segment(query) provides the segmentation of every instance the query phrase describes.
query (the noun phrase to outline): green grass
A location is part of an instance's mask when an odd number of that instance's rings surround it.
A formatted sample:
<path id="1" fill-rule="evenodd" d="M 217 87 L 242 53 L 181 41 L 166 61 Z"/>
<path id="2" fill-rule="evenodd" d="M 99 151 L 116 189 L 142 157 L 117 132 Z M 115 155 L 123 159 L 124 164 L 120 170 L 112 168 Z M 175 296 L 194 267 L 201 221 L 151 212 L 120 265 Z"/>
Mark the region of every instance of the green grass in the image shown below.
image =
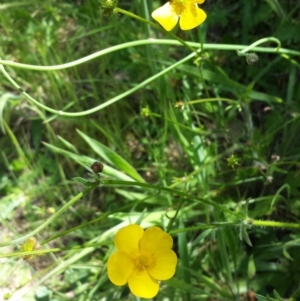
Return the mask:
<path id="1" fill-rule="evenodd" d="M 110 47 L 132 42 L 129 46 L 73 66 L 53 71 L 42 71 L 3 65 L 14 83 L 1 73 L 0 100 L 1 135 L 0 146 L 0 235 L 0 301 L 8 292 L 13 300 L 137 300 L 126 287 L 116 287 L 108 279 L 106 268 L 107 260 L 113 250 L 113 238 L 116 231 L 127 223 L 139 223 L 145 228 L 157 224 L 172 235 L 179 260 L 175 276 L 161 285 L 161 289 L 155 300 L 254 300 L 253 292 L 258 300 L 296 300 L 299 287 L 299 260 L 300 140 L 299 136 L 300 118 L 299 52 L 300 40 L 299 4 L 295 1 L 208 1 L 202 6 L 209 18 L 197 29 L 184 32 L 177 28 L 172 32 L 196 49 L 204 42 L 204 53 L 199 57 L 184 60 L 192 53 L 190 49 L 181 46 L 164 32 L 122 14 L 103 16 L 99 1 L 10 1 L 0 5 L 0 59 L 29 65 L 50 66 L 69 63 Z M 150 12 L 164 1 L 119 1 L 118 6 L 151 21 Z M 250 66 L 235 51 L 266 37 L 274 37 L 281 42 L 280 52 L 276 52 L 275 38 L 257 46 L 258 63 Z M 34 235 L 45 254 L 27 262 L 21 258 L 20 244 Z M 100 186 L 91 176 L 90 166 L 96 159 L 104 163 Z M 230 165 L 229 158 L 236 158 L 238 164 Z M 143 42 L 150 37 L 157 40 Z"/>

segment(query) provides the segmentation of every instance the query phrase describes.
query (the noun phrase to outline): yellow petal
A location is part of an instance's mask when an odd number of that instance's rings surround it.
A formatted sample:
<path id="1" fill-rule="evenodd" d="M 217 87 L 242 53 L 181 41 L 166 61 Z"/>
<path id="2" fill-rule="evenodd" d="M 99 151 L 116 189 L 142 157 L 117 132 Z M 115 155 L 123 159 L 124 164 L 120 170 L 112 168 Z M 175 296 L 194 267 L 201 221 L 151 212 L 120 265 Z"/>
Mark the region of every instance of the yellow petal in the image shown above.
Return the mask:
<path id="1" fill-rule="evenodd" d="M 200 4 L 204 3 L 205 0 L 197 0 L 193 2 Z"/>
<path id="2" fill-rule="evenodd" d="M 141 251 L 145 251 L 150 254 L 166 249 L 171 249 L 173 245 L 173 240 L 171 236 L 160 228 L 158 227 L 151 227 L 147 229 L 146 229 L 140 241 L 140 249 Z"/>
<path id="3" fill-rule="evenodd" d="M 177 262 L 177 257 L 174 251 L 172 250 L 162 250 L 152 255 L 154 264 L 150 266 L 147 270 L 151 276 L 155 279 L 160 280 L 165 280 L 169 279 L 174 276 L 176 268 Z"/>
<path id="4" fill-rule="evenodd" d="M 178 21 L 179 17 L 175 12 L 174 9 L 168 1 L 166 4 L 153 11 L 151 15 L 153 19 L 154 19 L 163 26 L 165 30 L 170 31 L 174 28 Z"/>
<path id="5" fill-rule="evenodd" d="M 144 232 L 144 230 L 139 225 L 135 224 L 131 224 L 119 230 L 116 235 L 114 241 L 116 247 L 119 251 L 123 251 L 129 254 L 130 254 L 137 251 L 135 250 L 138 250 L 139 242 Z"/>
<path id="6" fill-rule="evenodd" d="M 157 294 L 159 290 L 159 286 L 158 282 L 151 277 L 147 272 L 146 270 L 138 271 L 140 270 L 134 270 L 131 274 L 128 280 L 128 284 L 131 291 L 135 296 L 143 298 L 152 298 L 157 295 Z"/>
<path id="7" fill-rule="evenodd" d="M 120 251 L 117 251 L 111 255 L 108 260 L 107 264 L 108 276 L 111 282 L 117 286 L 121 286 L 127 283 L 129 277 L 133 270 L 134 266 L 134 265 L 130 257 L 124 252 Z"/>
<path id="8" fill-rule="evenodd" d="M 189 4 L 184 10 L 181 15 L 180 22 L 179 22 L 181 30 L 187 30 L 192 29 L 196 27 L 204 22 L 206 18 L 206 13 L 195 4 Z"/>

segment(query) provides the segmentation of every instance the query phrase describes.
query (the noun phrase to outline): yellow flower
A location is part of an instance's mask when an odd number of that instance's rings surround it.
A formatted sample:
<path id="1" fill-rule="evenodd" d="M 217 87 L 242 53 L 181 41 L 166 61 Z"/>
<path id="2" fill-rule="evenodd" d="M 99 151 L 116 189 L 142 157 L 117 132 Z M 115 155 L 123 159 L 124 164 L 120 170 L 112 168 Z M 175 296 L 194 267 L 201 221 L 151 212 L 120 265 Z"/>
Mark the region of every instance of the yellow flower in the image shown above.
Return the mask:
<path id="1" fill-rule="evenodd" d="M 38 250 L 40 249 L 40 246 L 36 239 L 33 237 L 29 237 L 21 246 L 21 251 L 24 252 Z M 24 255 L 21 257 L 25 260 L 30 260 L 34 258 L 36 256 L 34 255 Z"/>
<path id="2" fill-rule="evenodd" d="M 171 236 L 158 227 L 150 227 L 144 231 L 139 225 L 131 224 L 119 230 L 115 236 L 114 243 L 117 250 L 110 257 L 107 264 L 108 276 L 111 282 L 117 286 L 121 286 L 127 283 L 132 293 L 136 296 L 144 298 L 151 298 L 158 294 L 159 288 L 158 280 L 166 280 L 170 278 L 174 275 L 177 262 L 177 257 L 174 251 L 171 249 L 173 245 L 173 240 Z"/>
<path id="3" fill-rule="evenodd" d="M 171 0 L 165 4 L 152 12 L 152 17 L 163 26 L 165 30 L 169 31 L 173 29 L 177 23 L 180 17 L 179 25 L 182 30 L 187 30 L 192 29 L 196 27 L 204 22 L 206 18 L 206 14 L 203 10 L 199 8 L 197 4 L 201 4 L 206 0 Z"/>

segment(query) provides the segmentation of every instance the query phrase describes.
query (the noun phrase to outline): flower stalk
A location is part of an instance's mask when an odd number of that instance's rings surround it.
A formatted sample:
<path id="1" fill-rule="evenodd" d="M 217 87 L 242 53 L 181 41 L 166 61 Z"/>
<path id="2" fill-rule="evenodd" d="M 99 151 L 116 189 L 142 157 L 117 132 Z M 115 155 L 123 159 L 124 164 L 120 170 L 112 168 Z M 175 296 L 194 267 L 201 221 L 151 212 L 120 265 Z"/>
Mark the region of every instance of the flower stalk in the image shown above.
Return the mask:
<path id="1" fill-rule="evenodd" d="M 181 44 L 193 52 L 197 51 L 190 45 L 183 40 L 178 37 L 174 34 L 164 30 L 158 25 L 153 22 L 149 21 L 148 20 L 133 13 L 123 9 L 116 7 L 114 10 L 115 13 L 120 13 L 124 15 L 126 15 L 148 25 L 149 25 L 154 28 L 165 33 L 171 37 L 172 38 L 176 40 Z"/>

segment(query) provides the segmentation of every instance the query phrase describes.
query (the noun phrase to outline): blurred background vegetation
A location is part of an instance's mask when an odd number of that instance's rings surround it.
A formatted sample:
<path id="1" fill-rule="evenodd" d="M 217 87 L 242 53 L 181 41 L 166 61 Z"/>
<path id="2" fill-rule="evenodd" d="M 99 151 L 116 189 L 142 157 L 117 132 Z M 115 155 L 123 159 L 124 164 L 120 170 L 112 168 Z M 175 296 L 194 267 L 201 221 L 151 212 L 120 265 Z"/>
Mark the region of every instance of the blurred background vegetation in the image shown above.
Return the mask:
<path id="1" fill-rule="evenodd" d="M 125 179 L 124 161 L 128 163 L 141 175 L 141 180 L 154 186 L 170 187 L 226 207 L 236 213 L 247 214 L 252 219 L 299 223 L 300 195 L 300 85 L 299 56 L 289 57 L 272 53 L 259 53 L 259 62 L 250 66 L 233 51 L 222 49 L 223 44 L 248 45 L 259 39 L 272 36 L 278 38 L 284 48 L 300 51 L 300 2 L 296 0 L 238 0 L 207 0 L 202 6 L 209 18 L 198 28 L 183 33 L 177 26 L 173 33 L 186 41 L 220 44 L 220 50 L 205 50 L 205 58 L 198 67 L 193 61 L 185 63 L 130 95 L 92 114 L 76 118 L 54 115 L 30 102 L 2 75 L 0 89 L 1 137 L 0 191 L 1 243 L 19 237 L 35 229 L 84 188 L 73 177 L 88 178 L 89 165 L 97 159 L 104 163 L 103 179 Z M 174 249 L 180 258 L 176 276 L 164 284 L 155 300 L 257 300 L 279 300 L 290 297 L 299 288 L 299 232 L 281 228 L 251 228 L 247 230 L 252 246 L 241 238 L 240 227 L 214 227 L 215 223 L 231 222 L 233 217 L 214 207 L 193 199 L 184 198 L 171 193 L 139 188 L 102 185 L 93 190 L 36 236 L 39 242 L 57 236 L 41 248 L 67 248 L 60 252 L 37 257 L 29 262 L 17 257 L 0 259 L 0 300 L 10 297 L 14 300 L 137 300 L 126 287 L 116 288 L 107 279 L 105 265 L 112 248 L 111 244 L 100 245 L 105 241 L 112 242 L 114 231 L 125 222 L 143 222 L 145 226 L 156 225 L 166 228 L 170 219 L 168 212 L 180 208 L 172 229 L 208 224 L 208 230 L 174 234 Z M 115 14 L 104 17 L 97 0 L 78 0 L 10 1 L 0 3 L 0 59 L 35 65 L 54 65 L 70 62 L 111 46 L 151 37 L 166 39 L 167 35 L 126 16 Z M 45 72 L 6 67 L 7 71 L 22 89 L 41 103 L 56 110 L 79 112 L 93 108 L 124 92 L 188 55 L 191 51 L 183 47 L 164 45 L 148 45 L 123 49 L 69 69 Z M 120 0 L 117 6 L 151 20 L 151 12 L 166 1 Z M 19 244 L 0 249 L 1 254 L 19 250 Z M 67 233 L 62 233 L 99 217 L 98 221 Z M 85 243 L 99 242 L 99 247 L 84 247 Z M 191 104 L 187 102 L 202 99 L 216 99 Z M 149 116 L 140 113 L 144 109 L 149 111 Z M 221 98 L 228 98 L 234 102 L 224 102 Z M 276 47 L 273 42 L 263 46 Z M 80 246 L 80 250 L 71 250 L 75 246 Z M 233 158 L 239 163 L 231 164 Z"/>

